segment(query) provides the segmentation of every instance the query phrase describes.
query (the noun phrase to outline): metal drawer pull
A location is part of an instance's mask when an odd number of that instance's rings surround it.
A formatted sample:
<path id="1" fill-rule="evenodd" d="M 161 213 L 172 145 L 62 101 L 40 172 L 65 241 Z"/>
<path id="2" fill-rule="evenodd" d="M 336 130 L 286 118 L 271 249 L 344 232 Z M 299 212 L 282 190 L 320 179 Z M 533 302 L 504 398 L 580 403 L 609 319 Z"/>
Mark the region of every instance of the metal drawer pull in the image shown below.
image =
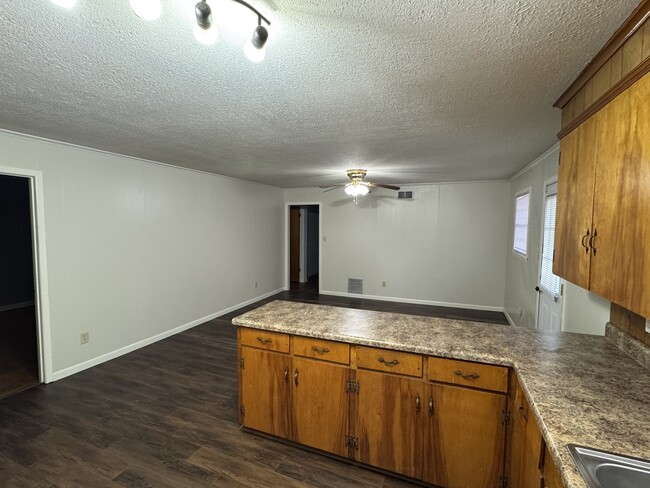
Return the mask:
<path id="1" fill-rule="evenodd" d="M 590 234 L 590 230 L 588 229 L 586 229 L 586 233 L 585 234 L 582 238 L 581 243 L 584 248 L 585 248 L 585 251 L 588 255 L 589 251 L 589 247 L 586 243 L 585 241 L 589 238 Z"/>
<path id="2" fill-rule="evenodd" d="M 421 409 L 421 400 L 419 394 L 416 394 L 415 403 L 415 407 L 416 413 L 419 413 Z"/>
<path id="3" fill-rule="evenodd" d="M 319 348 L 319 347 L 315 345 L 313 346 L 312 347 L 312 351 L 322 355 L 323 354 L 329 353 L 331 351 L 327 348 Z"/>
<path id="4" fill-rule="evenodd" d="M 456 370 L 454 373 L 458 376 L 459 376 L 467 380 L 479 379 L 479 375 L 475 373 L 465 374 L 460 370 Z"/>
<path id="5" fill-rule="evenodd" d="M 294 374 L 294 381 L 296 388 L 298 385 L 298 380 L 299 372 L 297 368 L 296 367 Z"/>
<path id="6" fill-rule="evenodd" d="M 595 246 L 594 247 L 594 242 L 597 236 L 597 229 L 594 229 L 594 233 L 593 234 L 589 240 L 589 246 L 593 252 L 594 257 L 595 256 L 597 252 L 597 250 Z"/>
<path id="7" fill-rule="evenodd" d="M 261 343 L 264 345 L 268 344 L 272 342 L 272 339 L 268 338 L 263 338 L 258 336 L 256 339 Z"/>
<path id="8" fill-rule="evenodd" d="M 428 413 L 430 417 L 432 417 L 434 413 L 434 407 L 433 398 L 434 397 L 430 396 L 428 402 Z"/>
<path id="9" fill-rule="evenodd" d="M 289 383 L 289 368 L 287 367 L 285 367 L 284 375 L 285 383 Z"/>
<path id="10" fill-rule="evenodd" d="M 386 361 L 383 356 L 377 359 L 381 363 L 382 363 L 387 366 L 391 367 L 399 364 L 399 361 L 395 359 L 390 361 Z"/>

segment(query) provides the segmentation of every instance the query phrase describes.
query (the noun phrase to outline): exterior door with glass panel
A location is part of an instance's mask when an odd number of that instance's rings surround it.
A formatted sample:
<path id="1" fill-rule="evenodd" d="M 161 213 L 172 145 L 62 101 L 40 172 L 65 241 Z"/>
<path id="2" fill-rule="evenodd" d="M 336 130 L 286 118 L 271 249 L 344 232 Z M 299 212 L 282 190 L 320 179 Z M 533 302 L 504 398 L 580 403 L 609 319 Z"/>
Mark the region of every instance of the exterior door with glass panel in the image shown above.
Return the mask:
<path id="1" fill-rule="evenodd" d="M 557 194 L 557 180 L 545 184 L 543 229 L 542 236 L 542 248 L 540 268 L 540 277 L 537 289 L 539 293 L 538 329 L 557 331 L 561 331 L 562 303 L 562 283 L 560 278 L 553 274 L 553 264 Z"/>

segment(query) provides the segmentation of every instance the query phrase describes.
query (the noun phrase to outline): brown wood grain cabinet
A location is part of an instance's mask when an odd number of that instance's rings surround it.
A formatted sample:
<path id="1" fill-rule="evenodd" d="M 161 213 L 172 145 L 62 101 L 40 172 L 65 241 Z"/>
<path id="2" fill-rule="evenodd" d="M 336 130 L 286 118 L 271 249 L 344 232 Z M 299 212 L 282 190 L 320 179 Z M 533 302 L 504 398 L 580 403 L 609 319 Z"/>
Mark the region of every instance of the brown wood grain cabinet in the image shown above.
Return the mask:
<path id="1" fill-rule="evenodd" d="M 345 441 L 348 430 L 349 401 L 346 389 L 349 373 L 349 367 L 310 359 L 293 357 L 292 362 L 293 375 L 292 394 L 293 441 L 328 452 L 342 456 L 347 456 L 348 448 Z"/>
<path id="2" fill-rule="evenodd" d="M 424 415 L 428 424 L 425 429 L 424 460 L 424 481 L 432 484 L 449 488 L 475 487 L 480 488 L 497 487 L 503 475 L 504 463 L 505 434 L 504 415 L 506 411 L 506 395 L 443 384 L 432 384 L 430 388 Z"/>
<path id="3" fill-rule="evenodd" d="M 556 274 L 644 317 L 650 317 L 650 216 L 650 74 L 646 74 L 561 141 L 554 270 Z"/>
<path id="4" fill-rule="evenodd" d="M 517 380 L 513 377 L 509 400 L 510 421 L 509 444 L 509 454 L 507 462 L 507 470 L 508 486 L 523 488 L 540 488 L 542 481 L 541 462 L 543 451 L 543 438 L 529 405 Z"/>
<path id="5" fill-rule="evenodd" d="M 375 467 L 446 488 L 476 487 L 481 488 L 499 488 L 503 477 L 508 379 L 508 368 L 443 358 L 424 357 L 419 354 L 353 345 L 298 336 L 269 335 L 264 331 L 241 328 L 239 333 L 241 422 L 244 427 L 270 434 Z"/>
<path id="6" fill-rule="evenodd" d="M 254 348 L 242 347 L 240 353 L 240 418 L 243 426 L 280 437 L 290 439 L 292 435 L 290 415 L 291 373 L 291 361 L 288 355 Z"/>
<path id="7" fill-rule="evenodd" d="M 354 435 L 357 440 L 355 460 L 374 466 L 414 478 L 420 478 L 422 470 L 422 455 L 424 407 L 427 385 L 423 381 L 381 372 L 358 370 L 356 376 L 358 387 L 358 397 L 356 407 L 356 416 L 354 424 Z"/>

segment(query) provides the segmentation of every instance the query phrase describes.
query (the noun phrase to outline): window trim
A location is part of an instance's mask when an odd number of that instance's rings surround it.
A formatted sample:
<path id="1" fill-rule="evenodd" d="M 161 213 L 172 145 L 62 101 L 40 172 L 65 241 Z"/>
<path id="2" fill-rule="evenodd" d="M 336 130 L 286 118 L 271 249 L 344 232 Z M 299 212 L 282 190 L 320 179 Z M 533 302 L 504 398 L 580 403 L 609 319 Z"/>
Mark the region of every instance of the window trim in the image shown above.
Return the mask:
<path id="1" fill-rule="evenodd" d="M 530 210 L 532 198 L 532 186 L 528 186 L 516 192 L 514 197 L 513 218 L 513 233 L 511 247 L 512 252 L 517 256 L 526 261 L 528 260 L 529 242 L 530 220 Z M 528 202 L 526 226 L 526 252 L 523 253 L 515 248 L 515 241 L 517 221 L 516 222 L 517 210 L 517 200 L 521 197 L 527 195 L 529 196 Z"/>

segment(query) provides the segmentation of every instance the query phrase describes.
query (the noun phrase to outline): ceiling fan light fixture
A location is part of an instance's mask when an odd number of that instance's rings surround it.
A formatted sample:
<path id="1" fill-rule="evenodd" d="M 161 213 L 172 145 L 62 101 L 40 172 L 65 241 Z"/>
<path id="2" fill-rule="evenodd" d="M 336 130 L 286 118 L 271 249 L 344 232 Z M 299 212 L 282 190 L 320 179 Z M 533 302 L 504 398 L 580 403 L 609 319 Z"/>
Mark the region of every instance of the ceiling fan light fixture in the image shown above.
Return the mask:
<path id="1" fill-rule="evenodd" d="M 357 197 L 358 196 L 366 196 L 369 192 L 369 187 L 362 183 L 351 183 L 345 186 L 345 193 L 351 196 Z"/>
<path id="2" fill-rule="evenodd" d="M 137 16 L 143 20 L 152 21 L 156 19 L 160 16 L 162 9 L 161 0 L 130 0 L 130 4 L 133 11 Z"/>

